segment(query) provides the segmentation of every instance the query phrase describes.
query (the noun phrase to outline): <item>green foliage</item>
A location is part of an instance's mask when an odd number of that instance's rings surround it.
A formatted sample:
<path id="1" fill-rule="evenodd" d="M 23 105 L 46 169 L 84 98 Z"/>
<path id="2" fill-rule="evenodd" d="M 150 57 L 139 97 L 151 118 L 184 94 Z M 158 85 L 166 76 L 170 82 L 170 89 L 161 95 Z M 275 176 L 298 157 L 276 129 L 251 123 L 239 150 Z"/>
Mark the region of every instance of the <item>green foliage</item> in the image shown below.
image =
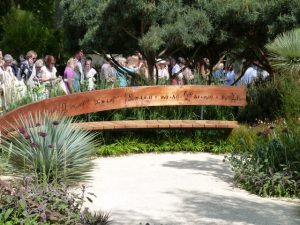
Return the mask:
<path id="1" fill-rule="evenodd" d="M 262 196 L 300 197 L 300 153 L 299 149 L 300 143 L 300 126 L 299 122 L 295 126 L 288 128 L 280 128 L 274 129 L 273 127 L 265 129 L 263 132 L 256 133 L 259 137 L 253 148 L 250 146 L 242 139 L 240 145 L 236 146 L 235 150 L 229 158 L 232 167 L 235 174 L 235 179 L 239 185 L 247 190 Z"/>
<path id="2" fill-rule="evenodd" d="M 283 101 L 284 92 L 287 91 L 282 88 L 279 82 L 273 80 L 271 81 L 267 81 L 259 82 L 254 85 L 251 85 L 247 90 L 247 104 L 245 108 L 241 110 L 239 116 L 239 120 L 253 123 L 258 120 L 274 120 L 282 115 L 284 102 Z"/>
<path id="3" fill-rule="evenodd" d="M 80 45 L 88 49 L 104 49 L 110 52 L 132 53 L 136 49 L 141 49 L 150 61 L 156 56 L 172 55 L 177 54 L 185 55 L 190 58 L 195 52 L 197 57 L 209 57 L 212 62 L 217 61 L 221 52 L 229 51 L 230 58 L 244 58 L 248 60 L 258 59 L 267 64 L 263 51 L 265 45 L 279 33 L 290 30 L 298 26 L 300 21 L 300 2 L 296 0 L 270 0 L 266 1 L 254 0 L 249 1 L 233 0 L 224 1 L 220 0 L 199 0 L 183 1 L 161 0 L 157 1 L 135 0 L 118 0 L 96 1 L 92 0 L 82 1 L 62 0 L 61 4 L 63 11 L 63 24 L 67 37 L 68 42 L 76 46 Z"/>
<path id="4" fill-rule="evenodd" d="M 59 0 L 37 0 L 33 1 L 29 0 L 14 0 L 15 4 L 20 6 L 20 9 L 32 12 L 42 23 L 42 24 L 47 26 L 48 27 L 52 27 L 54 24 L 54 18 L 55 10 L 58 10 L 55 7 L 58 3 Z"/>
<path id="5" fill-rule="evenodd" d="M 7 111 L 12 111 L 12 110 L 24 105 L 28 104 L 33 102 L 32 97 L 32 93 L 28 92 L 27 92 L 25 96 L 20 99 L 13 101 L 8 107 Z"/>
<path id="6" fill-rule="evenodd" d="M 298 74 L 286 77 L 282 77 L 279 79 L 280 85 L 282 88 L 283 92 L 282 96 L 283 102 L 283 116 L 288 120 L 292 120 L 296 119 L 300 117 L 300 100 L 299 102 L 300 96 L 300 82 Z"/>
<path id="7" fill-rule="evenodd" d="M 141 49 L 147 60 L 150 69 L 149 70 L 150 77 L 152 77 L 154 63 L 160 52 L 172 51 L 178 48 L 194 48 L 196 43 L 204 44 L 208 42 L 208 36 L 212 28 L 205 12 L 188 4 L 181 1 L 151 1 L 141 0 L 135 1 L 129 0 L 123 1 L 119 0 L 99 1 L 90 0 L 74 4 L 73 0 L 64 0 L 60 3 L 63 9 L 63 24 L 68 42 L 71 43 L 73 48 L 80 45 L 89 50 L 103 50 L 104 49 L 113 52 L 131 53 L 136 49 Z"/>
<path id="8" fill-rule="evenodd" d="M 274 41 L 266 45 L 266 47 L 269 52 L 269 58 L 270 62 L 274 69 L 286 74 L 300 74 L 300 29 L 296 29 L 285 33 L 280 34 L 276 37 Z"/>
<path id="9" fill-rule="evenodd" d="M 201 115 L 203 115 L 203 119 L 211 119 L 218 120 L 216 119 L 225 120 L 234 120 L 237 116 L 238 110 L 233 107 L 209 106 L 201 107 L 203 106 L 166 106 L 164 107 L 159 107 L 137 108 L 132 108 L 110 111 L 98 112 L 86 115 L 77 116 L 78 120 L 86 121 L 90 121 L 127 120 L 168 120 L 172 119 L 177 120 L 182 120 L 187 119 L 194 120 L 201 119 Z"/>
<path id="10" fill-rule="evenodd" d="M 279 118 L 286 118 L 287 120 L 292 119 L 299 118 L 300 106 L 299 100 L 300 96 L 299 79 L 298 75 L 282 74 L 284 76 L 280 76 L 277 78 L 269 81 L 261 81 L 247 88 L 247 104 L 245 108 L 240 110 L 239 114 L 237 114 L 238 121 L 244 121 L 249 123 L 253 123 L 259 120 L 266 121 L 273 121 Z"/>
<path id="11" fill-rule="evenodd" d="M 39 54 L 44 55 L 51 51 L 51 54 L 57 55 L 61 47 L 62 38 L 62 34 L 57 30 L 50 29 L 46 27 L 35 17 L 33 13 L 26 11 L 18 9 L 12 9 L 8 15 L 3 19 L 2 24 L 3 34 L 0 43 L 2 47 L 4 52 L 8 52 L 13 55 L 17 56 L 21 53 L 25 53 L 29 50 L 33 49 L 39 53 Z"/>
<path id="12" fill-rule="evenodd" d="M 228 138 L 228 143 L 238 149 L 242 149 L 246 146 L 247 146 L 247 150 L 249 150 L 249 152 L 252 152 L 256 143 L 258 137 L 257 137 L 256 133 L 258 132 L 257 129 L 249 127 L 248 125 L 240 125 L 240 127 L 232 131 Z"/>
<path id="13" fill-rule="evenodd" d="M 91 225 L 93 224 L 106 225 L 110 224 L 109 214 L 101 212 L 95 213 L 91 213 L 87 208 L 83 209 L 83 202 L 90 201 L 93 194 L 86 192 L 84 185 L 80 194 L 73 194 L 67 187 L 47 184 L 47 186 L 31 185 L 26 178 L 21 186 L 19 184 L 14 188 L 14 192 L 13 194 L 0 188 L 0 224 L 14 225 L 21 224 L 30 224 L 34 225 L 41 224 L 45 225 L 56 224 L 74 224 Z"/>
<path id="14" fill-rule="evenodd" d="M 20 132 L 7 139 L 3 139 L 0 148 L 9 155 L 8 161 L 14 169 L 14 172 L 20 175 L 24 174 L 29 175 L 35 178 L 37 182 L 41 183 L 58 182 L 63 182 L 68 184 L 72 184 L 89 179 L 88 171 L 89 173 L 93 166 L 91 159 L 97 143 L 94 139 L 95 135 L 89 133 L 73 126 L 71 118 L 65 118 L 59 119 L 53 116 L 49 117 L 45 114 L 40 113 L 36 115 L 34 120 L 33 116 L 27 119 L 20 116 L 19 125 L 16 129 Z"/>
<path id="15" fill-rule="evenodd" d="M 226 141 L 227 133 L 222 131 L 179 131 L 173 130 L 175 131 L 160 130 L 162 131 L 156 131 L 140 133 L 139 134 L 126 132 L 122 134 L 116 135 L 112 134 L 103 138 L 103 143 L 97 153 L 102 156 L 116 156 L 134 153 L 142 153 L 155 152 L 159 153 L 166 152 L 186 151 L 191 152 L 207 152 L 220 153 L 231 152 L 232 146 Z"/>
<path id="16" fill-rule="evenodd" d="M 18 99 L 14 101 L 9 105 L 7 110 L 8 112 L 13 110 L 24 105 L 29 104 L 36 101 L 37 98 L 35 98 L 37 94 L 36 94 L 35 90 L 31 91 L 32 90 L 27 90 L 26 94 L 20 99 Z M 66 94 L 65 93 L 58 84 L 54 85 L 50 88 L 49 98 L 61 96 Z M 39 93 L 40 95 L 44 95 L 44 93 Z"/>

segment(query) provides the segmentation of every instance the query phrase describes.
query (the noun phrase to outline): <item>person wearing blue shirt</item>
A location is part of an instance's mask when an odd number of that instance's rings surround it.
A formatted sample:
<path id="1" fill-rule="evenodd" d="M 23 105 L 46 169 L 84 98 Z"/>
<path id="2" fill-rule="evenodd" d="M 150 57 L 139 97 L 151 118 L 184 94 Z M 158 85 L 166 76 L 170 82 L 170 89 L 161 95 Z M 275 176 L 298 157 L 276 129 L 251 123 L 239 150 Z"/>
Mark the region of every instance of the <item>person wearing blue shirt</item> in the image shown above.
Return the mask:
<path id="1" fill-rule="evenodd" d="M 117 62 L 123 67 L 118 67 L 116 70 L 116 77 L 118 82 L 118 86 L 121 87 L 127 87 L 128 85 L 128 72 L 136 73 L 139 70 L 136 68 L 131 68 L 127 67 L 126 60 L 125 58 L 121 57 L 120 56 L 117 60 Z"/>
<path id="2" fill-rule="evenodd" d="M 241 79 L 241 83 L 245 85 L 249 85 L 256 79 L 258 75 L 257 69 L 254 65 L 250 67 L 245 71 L 244 75 Z"/>
<path id="3" fill-rule="evenodd" d="M 213 79 L 215 83 L 220 84 L 218 83 L 223 83 L 225 74 L 224 68 L 224 64 L 223 63 L 219 63 L 217 66 L 217 70 L 214 70 L 212 74 L 213 75 Z"/>
<path id="4" fill-rule="evenodd" d="M 228 64 L 228 65 L 226 69 L 225 78 L 225 85 L 228 86 L 232 85 L 234 82 L 235 78 L 235 74 L 234 72 L 232 63 Z"/>

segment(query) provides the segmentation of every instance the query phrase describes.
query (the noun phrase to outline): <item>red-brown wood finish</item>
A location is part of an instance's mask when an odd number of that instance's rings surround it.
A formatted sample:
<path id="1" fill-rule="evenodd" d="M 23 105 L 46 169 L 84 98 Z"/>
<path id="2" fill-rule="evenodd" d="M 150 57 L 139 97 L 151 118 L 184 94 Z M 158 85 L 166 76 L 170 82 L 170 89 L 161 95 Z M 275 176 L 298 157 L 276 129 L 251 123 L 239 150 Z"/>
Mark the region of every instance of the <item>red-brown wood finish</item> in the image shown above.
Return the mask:
<path id="1" fill-rule="evenodd" d="M 0 117 L 0 131 L 4 132 L 4 129 L 10 127 L 9 124 L 15 124 L 15 120 L 21 115 L 26 118 L 30 113 L 33 115 L 38 112 L 46 111 L 51 114 L 56 113 L 66 116 L 72 116 L 102 111 L 117 109 L 137 107 L 166 106 L 205 105 L 224 106 L 246 106 L 246 87 L 210 86 L 202 86 L 186 85 L 184 86 L 147 86 L 109 89 L 86 92 L 57 97 L 48 99 L 23 106 L 5 114 L 4 116 Z"/>

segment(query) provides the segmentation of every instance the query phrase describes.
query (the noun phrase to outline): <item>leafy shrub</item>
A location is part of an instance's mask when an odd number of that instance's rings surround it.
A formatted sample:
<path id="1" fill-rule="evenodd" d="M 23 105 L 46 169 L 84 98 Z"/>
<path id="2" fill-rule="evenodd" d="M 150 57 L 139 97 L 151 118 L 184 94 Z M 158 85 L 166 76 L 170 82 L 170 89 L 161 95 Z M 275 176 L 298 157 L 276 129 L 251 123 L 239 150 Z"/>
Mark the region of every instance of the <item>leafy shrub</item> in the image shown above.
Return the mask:
<path id="1" fill-rule="evenodd" d="M 300 117 L 300 100 L 299 102 L 300 96 L 300 83 L 299 76 L 300 75 L 297 74 L 293 75 L 281 77 L 280 77 L 278 81 L 280 84 L 282 88 L 283 92 L 282 96 L 283 102 L 283 111 L 282 116 L 283 116 L 288 120 L 292 120 L 292 121 Z"/>
<path id="2" fill-rule="evenodd" d="M 219 131 L 212 132 L 208 131 L 180 131 L 172 130 L 174 131 L 160 130 L 162 131 L 139 133 L 139 134 L 127 132 L 114 136 L 104 137 L 103 142 L 97 153 L 102 156 L 116 156 L 128 154 L 133 153 L 137 153 L 158 152 L 156 153 L 167 152 L 186 151 L 193 152 L 211 152 L 218 153 L 231 152 L 232 148 L 231 144 L 226 141 L 225 137 L 222 138 L 223 132 Z"/>
<path id="3" fill-rule="evenodd" d="M 256 136 L 257 129 L 253 127 L 249 127 L 248 125 L 240 125 L 240 127 L 232 130 L 232 131 L 228 138 L 228 143 L 235 147 L 235 148 L 240 149 L 246 148 L 249 152 L 252 152 L 255 144 L 257 140 L 257 134 Z"/>
<path id="4" fill-rule="evenodd" d="M 109 214 L 101 212 L 94 214 L 90 212 L 87 208 L 83 209 L 83 204 L 86 200 L 91 201 L 91 194 L 86 192 L 85 188 L 83 185 L 81 193 L 77 194 L 71 193 L 67 187 L 47 184 L 48 185 L 33 185 L 27 181 L 29 179 L 24 179 L 23 183 L 18 185 L 13 189 L 5 189 L 0 187 L 0 224 L 45 224 L 77 224 L 90 225 L 95 224 L 106 225 L 110 224 L 109 218 Z"/>
<path id="5" fill-rule="evenodd" d="M 300 29 L 295 29 L 278 35 L 273 42 L 269 43 L 266 47 L 269 52 L 269 59 L 272 66 L 277 70 L 286 74 L 300 74 Z"/>
<path id="6" fill-rule="evenodd" d="M 261 132 L 256 133 L 259 137 L 253 148 L 250 149 L 246 142 L 242 140 L 243 141 L 241 145 L 236 146 L 235 152 L 228 158 L 235 173 L 235 179 L 241 187 L 254 193 L 264 196 L 271 196 L 300 197 L 300 153 L 299 149 L 300 143 L 300 127 L 298 123 L 298 126 L 289 129 L 285 128 L 281 130 L 281 128 L 274 129 L 268 128 Z"/>
<path id="7" fill-rule="evenodd" d="M 259 82 L 254 85 L 250 86 L 247 91 L 247 104 L 245 108 L 241 110 L 238 120 L 252 123 L 258 120 L 274 120 L 282 115 L 283 101 L 282 96 L 284 95 L 284 91 L 280 85 L 277 81 L 271 80 L 273 81 L 267 81 Z"/>
<path id="8" fill-rule="evenodd" d="M 14 172 L 20 175 L 24 174 L 32 176 L 39 182 L 46 183 L 53 182 L 63 182 L 70 184 L 80 181 L 84 181 L 89 178 L 88 172 L 92 169 L 93 164 L 90 160 L 96 148 L 97 143 L 94 139 L 95 135 L 81 129 L 77 128 L 72 125 L 72 119 L 68 118 L 57 119 L 59 117 L 49 117 L 40 113 L 36 117 L 32 116 L 26 119 L 21 117 L 19 121 L 19 127 L 14 128 L 19 131 L 17 134 L 13 135 L 7 139 L 3 139 L 0 148 L 9 155 L 8 161 L 14 169 Z"/>
<path id="9" fill-rule="evenodd" d="M 36 50 L 39 54 L 44 55 L 50 52 L 56 56 L 61 48 L 62 42 L 62 36 L 60 31 L 50 29 L 46 27 L 30 12 L 18 9 L 13 9 L 9 13 L 3 20 L 2 24 L 3 32 L 3 36 L 1 39 L 0 43 L 4 51 L 16 56 L 22 52 L 24 53 L 31 49 Z"/>

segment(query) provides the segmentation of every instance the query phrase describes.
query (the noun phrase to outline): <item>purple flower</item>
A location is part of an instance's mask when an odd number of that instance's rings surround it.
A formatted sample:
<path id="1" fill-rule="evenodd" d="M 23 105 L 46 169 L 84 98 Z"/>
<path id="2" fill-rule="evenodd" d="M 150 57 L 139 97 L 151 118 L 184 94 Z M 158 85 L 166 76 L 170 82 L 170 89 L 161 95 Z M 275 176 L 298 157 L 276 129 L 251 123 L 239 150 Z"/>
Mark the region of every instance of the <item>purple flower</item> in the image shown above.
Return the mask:
<path id="1" fill-rule="evenodd" d="M 48 148 L 52 149 L 54 147 L 51 143 L 50 145 L 49 143 Z"/>
<path id="2" fill-rule="evenodd" d="M 38 146 L 38 144 L 34 142 L 32 142 L 31 145 L 32 148 L 37 148 Z"/>
<path id="3" fill-rule="evenodd" d="M 24 135 L 26 132 L 25 128 L 21 127 L 20 129 L 19 127 L 19 132 Z"/>
<path id="4" fill-rule="evenodd" d="M 51 124 L 55 125 L 59 125 L 59 121 L 53 121 L 53 123 Z"/>
<path id="5" fill-rule="evenodd" d="M 38 135 L 44 138 L 48 135 L 47 134 L 46 132 L 38 132 Z"/>

